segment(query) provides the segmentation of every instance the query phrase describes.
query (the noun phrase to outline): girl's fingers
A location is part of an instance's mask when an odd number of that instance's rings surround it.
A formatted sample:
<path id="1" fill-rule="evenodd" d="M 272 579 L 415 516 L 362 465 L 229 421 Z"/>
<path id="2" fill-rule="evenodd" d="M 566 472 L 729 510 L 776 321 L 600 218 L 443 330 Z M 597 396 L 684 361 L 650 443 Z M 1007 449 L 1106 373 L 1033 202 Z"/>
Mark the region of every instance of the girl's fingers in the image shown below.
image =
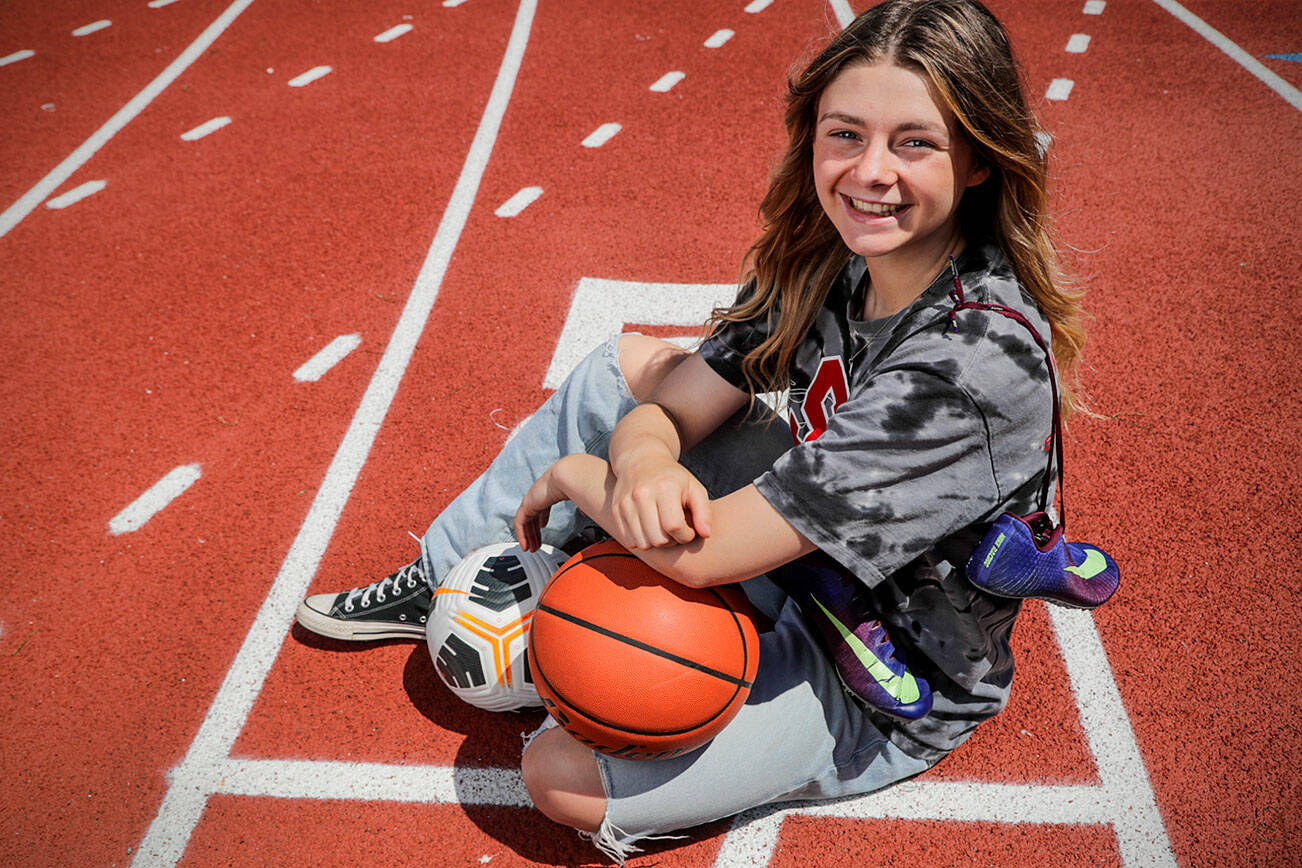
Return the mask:
<path id="1" fill-rule="evenodd" d="M 690 510 L 691 522 L 696 534 L 702 537 L 709 537 L 711 532 L 712 510 L 708 493 L 703 486 L 695 486 L 688 491 L 686 507 Z"/>

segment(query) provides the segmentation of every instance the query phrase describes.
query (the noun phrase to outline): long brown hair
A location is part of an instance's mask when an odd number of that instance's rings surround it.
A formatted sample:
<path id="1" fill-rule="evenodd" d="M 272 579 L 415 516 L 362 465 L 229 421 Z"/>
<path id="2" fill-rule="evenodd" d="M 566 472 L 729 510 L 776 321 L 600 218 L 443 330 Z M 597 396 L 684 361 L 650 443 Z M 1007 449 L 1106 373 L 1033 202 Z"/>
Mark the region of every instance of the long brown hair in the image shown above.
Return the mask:
<path id="1" fill-rule="evenodd" d="M 797 75 L 789 79 L 785 118 L 789 147 L 774 170 L 760 208 L 764 231 L 745 257 L 743 280 L 754 280 L 754 289 L 735 305 L 713 311 L 711 328 L 730 322 L 771 322 L 769 337 L 743 361 L 743 371 L 753 392 L 783 392 L 797 349 L 810 328 L 833 281 L 852 255 L 821 207 L 813 180 L 812 154 L 818 101 L 825 90 L 847 66 L 887 61 L 922 74 L 955 117 L 973 149 L 977 164 L 990 167 L 990 179 L 967 190 L 959 205 L 961 226 L 968 242 L 993 241 L 1006 255 L 1022 287 L 1029 292 L 1051 323 L 1052 350 L 1061 380 L 1063 411 L 1067 417 L 1080 405 L 1075 389 L 1079 357 L 1085 341 L 1080 305 L 1083 292 L 1064 281 L 1047 224 L 1047 159 L 1037 140 L 1038 124 L 1025 98 L 1021 75 L 1002 24 L 978 0 L 888 0 L 860 15 Z"/>

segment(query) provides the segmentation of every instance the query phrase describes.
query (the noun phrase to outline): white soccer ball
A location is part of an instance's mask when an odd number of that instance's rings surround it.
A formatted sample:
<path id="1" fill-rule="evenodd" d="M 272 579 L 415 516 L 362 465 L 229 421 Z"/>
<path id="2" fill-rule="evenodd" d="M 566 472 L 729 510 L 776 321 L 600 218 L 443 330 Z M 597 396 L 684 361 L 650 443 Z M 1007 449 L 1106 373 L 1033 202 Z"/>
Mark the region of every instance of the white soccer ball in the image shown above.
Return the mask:
<path id="1" fill-rule="evenodd" d="M 450 571 L 435 592 L 426 632 L 429 650 L 440 679 L 453 693 L 472 705 L 495 712 L 541 705 L 527 662 L 526 652 L 529 626 L 539 596 L 550 577 L 566 559 L 566 555 L 546 545 L 538 552 L 525 552 L 515 542 L 494 544 L 474 551 Z"/>

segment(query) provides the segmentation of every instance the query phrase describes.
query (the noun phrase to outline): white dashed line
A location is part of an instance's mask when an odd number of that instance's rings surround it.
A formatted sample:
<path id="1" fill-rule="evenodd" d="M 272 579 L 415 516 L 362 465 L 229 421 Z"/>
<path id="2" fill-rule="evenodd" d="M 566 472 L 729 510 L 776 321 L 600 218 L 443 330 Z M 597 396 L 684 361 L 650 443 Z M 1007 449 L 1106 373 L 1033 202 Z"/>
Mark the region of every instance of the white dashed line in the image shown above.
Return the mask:
<path id="1" fill-rule="evenodd" d="M 752 2 L 747 5 L 744 10 L 747 13 L 758 13 L 769 7 L 774 0 L 752 0 Z"/>
<path id="2" fill-rule="evenodd" d="M 713 34 L 704 42 L 704 46 L 710 48 L 716 48 L 720 47 L 729 41 L 734 36 L 734 31 L 727 29 L 720 29 Z"/>
<path id="3" fill-rule="evenodd" d="M 72 30 L 71 35 L 78 37 L 88 35 L 111 26 L 112 22 L 106 19 L 102 19 Z"/>
<path id="4" fill-rule="evenodd" d="M 293 379 L 302 382 L 315 382 L 360 345 L 361 338 L 360 334 L 350 334 L 337 337 L 293 373 Z"/>
<path id="5" fill-rule="evenodd" d="M 1069 79 L 1060 78 L 1052 80 L 1045 94 L 1046 98 L 1050 100 L 1061 101 L 1068 99 L 1074 85 L 1073 80 Z"/>
<path id="6" fill-rule="evenodd" d="M 1079 34 L 1074 34 L 1070 37 L 1066 47 L 1067 53 L 1084 53 L 1088 48 L 1090 41 L 1090 36 L 1086 34 Z"/>
<path id="7" fill-rule="evenodd" d="M 664 93 L 670 90 L 685 77 L 685 73 L 680 71 L 672 71 L 667 73 L 650 86 L 649 90 L 660 93 Z"/>
<path id="8" fill-rule="evenodd" d="M 582 141 L 582 146 L 586 148 L 598 148 L 604 145 L 622 129 L 621 125 L 617 123 L 611 122 L 602 125 Z"/>
<path id="9" fill-rule="evenodd" d="M 63 209 L 103 190 L 107 185 L 107 180 L 95 180 L 82 184 L 45 202 L 47 208 L 58 210 Z"/>
<path id="10" fill-rule="evenodd" d="M 541 196 L 543 189 L 537 186 L 529 186 L 521 189 L 495 210 L 495 215 L 501 218 L 510 218 L 516 216 Z"/>
<path id="11" fill-rule="evenodd" d="M 329 66 L 317 66 L 297 76 L 289 81 L 288 86 L 297 88 L 305 86 L 331 73 L 333 68 Z"/>
<path id="12" fill-rule="evenodd" d="M 201 477 L 201 471 L 198 463 L 175 468 L 112 519 L 109 523 L 109 529 L 112 534 L 116 535 L 137 530 L 184 492 Z"/>
<path id="13" fill-rule="evenodd" d="M 182 134 L 180 138 L 186 141 L 193 141 L 204 137 L 214 132 L 231 123 L 232 119 L 227 116 L 221 116 L 209 120 Z"/>
<path id="14" fill-rule="evenodd" d="M 1087 0 L 1083 9 L 1083 14 L 1096 15 L 1101 15 L 1106 5 L 1105 0 Z"/>
<path id="15" fill-rule="evenodd" d="M 150 0 L 147 7 L 157 9 L 169 5 L 178 1 L 176 0 Z"/>
<path id="16" fill-rule="evenodd" d="M 31 57 L 35 55 L 34 50 L 20 50 L 4 57 L 0 59 L 0 66 L 11 64 Z"/>
<path id="17" fill-rule="evenodd" d="M 409 32 L 413 29 L 413 25 L 404 23 L 393 27 L 374 37 L 372 40 L 378 43 L 387 43 Z"/>
<path id="18" fill-rule="evenodd" d="M 1049 150 L 1053 143 L 1053 138 L 1051 134 L 1043 131 L 1036 133 L 1035 137 L 1039 154 L 1043 157 Z"/>
<path id="19" fill-rule="evenodd" d="M 459 6 L 468 1 L 466 0 L 444 0 L 442 6 L 446 8 L 451 8 Z"/>

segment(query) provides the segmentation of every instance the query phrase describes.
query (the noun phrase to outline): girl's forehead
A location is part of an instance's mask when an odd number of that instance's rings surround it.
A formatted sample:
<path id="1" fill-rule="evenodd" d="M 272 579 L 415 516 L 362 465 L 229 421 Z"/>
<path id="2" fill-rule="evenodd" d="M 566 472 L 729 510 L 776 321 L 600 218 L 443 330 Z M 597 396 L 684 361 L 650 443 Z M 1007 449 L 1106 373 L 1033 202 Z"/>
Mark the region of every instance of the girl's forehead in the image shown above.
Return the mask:
<path id="1" fill-rule="evenodd" d="M 911 122 L 948 128 L 953 114 L 938 98 L 933 87 L 924 75 L 910 68 L 886 61 L 873 63 L 855 63 L 841 70 L 820 95 L 818 106 L 818 121 L 829 115 L 855 119 L 867 123 L 888 123 L 893 126 Z"/>

